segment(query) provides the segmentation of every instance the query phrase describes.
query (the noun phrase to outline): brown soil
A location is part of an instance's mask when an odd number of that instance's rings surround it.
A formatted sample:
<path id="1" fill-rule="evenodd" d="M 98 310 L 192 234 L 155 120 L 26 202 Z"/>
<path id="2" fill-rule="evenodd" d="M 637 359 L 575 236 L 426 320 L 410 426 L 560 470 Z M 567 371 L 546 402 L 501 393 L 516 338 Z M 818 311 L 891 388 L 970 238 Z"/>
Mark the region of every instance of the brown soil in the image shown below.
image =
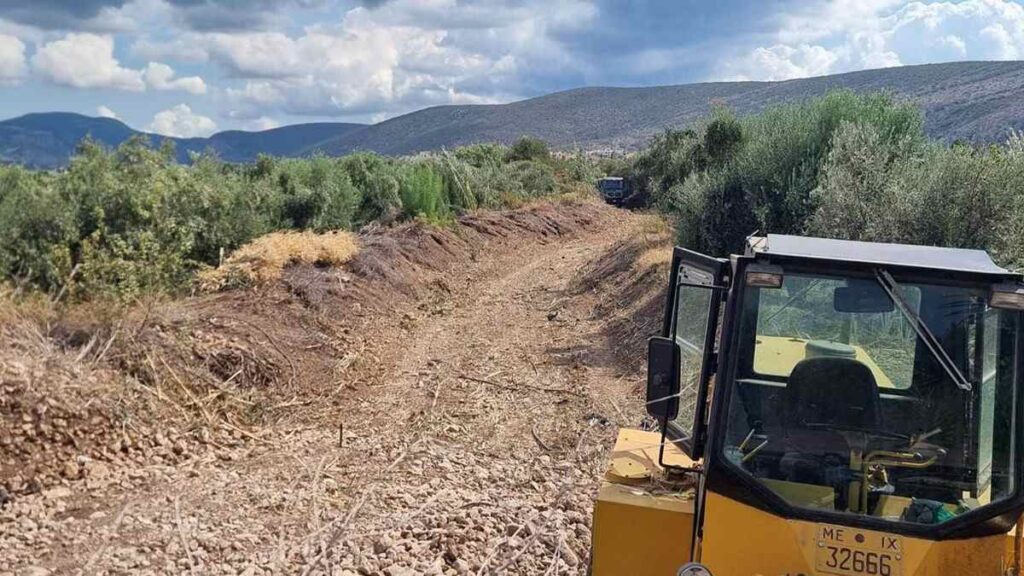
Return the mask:
<path id="1" fill-rule="evenodd" d="M 20 344 L 0 352 L 0 500 L 0 560 L 0 574 L 26 570 L 30 573 L 377 574 L 583 574 L 588 553 L 591 503 L 616 426 L 637 424 L 642 420 L 637 355 L 644 337 L 656 331 L 666 266 L 657 251 L 668 239 L 656 219 L 585 201 L 566 201 L 462 218 L 450 231 L 412 224 L 362 235 L 360 253 L 342 268 L 290 267 L 279 281 L 252 291 L 233 291 L 150 307 L 103 326 L 59 326 L 32 339 L 20 332 L 25 323 L 5 326 L 0 342 Z"/>

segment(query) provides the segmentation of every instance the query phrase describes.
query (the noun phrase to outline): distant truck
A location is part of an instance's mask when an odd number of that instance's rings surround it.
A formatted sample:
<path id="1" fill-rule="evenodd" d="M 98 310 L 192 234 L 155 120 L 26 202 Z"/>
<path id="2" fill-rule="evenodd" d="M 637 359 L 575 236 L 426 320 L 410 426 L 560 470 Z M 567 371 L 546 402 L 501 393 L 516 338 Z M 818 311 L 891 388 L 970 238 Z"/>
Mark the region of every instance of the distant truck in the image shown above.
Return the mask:
<path id="1" fill-rule="evenodd" d="M 618 206 L 624 204 L 629 194 L 627 183 L 622 177 L 606 177 L 598 180 L 597 187 L 602 197 L 607 203 Z"/>

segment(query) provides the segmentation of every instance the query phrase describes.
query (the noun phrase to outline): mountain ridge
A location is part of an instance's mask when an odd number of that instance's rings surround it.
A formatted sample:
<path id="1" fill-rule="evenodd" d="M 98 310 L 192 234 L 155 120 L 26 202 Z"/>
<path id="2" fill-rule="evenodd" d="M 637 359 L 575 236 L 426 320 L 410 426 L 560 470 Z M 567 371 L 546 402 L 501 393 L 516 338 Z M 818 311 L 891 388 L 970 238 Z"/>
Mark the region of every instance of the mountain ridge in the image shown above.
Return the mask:
<path id="1" fill-rule="evenodd" d="M 509 143 L 524 135 L 542 138 L 558 149 L 581 148 L 589 150 L 633 150 L 643 146 L 652 135 L 669 127 L 686 127 L 709 113 L 715 104 L 725 104 L 740 114 L 754 113 L 772 105 L 821 95 L 833 88 L 845 88 L 860 92 L 885 90 L 922 106 L 927 134 L 946 141 L 963 140 L 979 143 L 1004 141 L 1012 131 L 1024 129 L 1024 61 L 975 61 L 905 66 L 781 81 L 712 82 L 648 87 L 580 87 L 504 104 L 434 106 L 373 124 L 317 123 L 292 125 L 261 132 L 226 131 L 201 139 L 177 139 L 179 158 L 187 162 L 189 153 L 211 148 L 228 161 L 250 161 L 260 153 L 282 156 L 306 156 L 316 153 L 338 155 L 361 150 L 400 155 L 482 142 Z M 81 138 L 86 120 L 94 121 L 101 137 L 89 132 L 107 145 L 117 145 L 122 136 L 140 133 L 115 120 L 83 117 L 69 113 L 38 113 L 0 122 L 0 161 L 55 168 L 64 164 Z M 38 125 L 49 114 L 51 126 L 46 130 Z M 166 137 L 148 135 L 157 141 Z"/>
<path id="2" fill-rule="evenodd" d="M 367 125 L 351 123 L 307 123 L 290 125 L 261 131 L 227 130 L 202 138 L 176 138 L 135 130 L 118 119 L 87 116 L 70 112 L 46 112 L 27 114 L 0 122 L 0 163 L 14 163 L 36 168 L 56 168 L 66 165 L 80 142 L 88 136 L 107 146 L 114 147 L 134 136 L 147 137 L 155 146 L 166 140 L 175 142 L 178 161 L 187 162 L 191 153 L 212 151 L 225 160 L 231 162 L 253 161 L 260 153 L 278 156 L 299 156 L 313 143 L 327 140 L 349 131 L 362 128 Z"/>

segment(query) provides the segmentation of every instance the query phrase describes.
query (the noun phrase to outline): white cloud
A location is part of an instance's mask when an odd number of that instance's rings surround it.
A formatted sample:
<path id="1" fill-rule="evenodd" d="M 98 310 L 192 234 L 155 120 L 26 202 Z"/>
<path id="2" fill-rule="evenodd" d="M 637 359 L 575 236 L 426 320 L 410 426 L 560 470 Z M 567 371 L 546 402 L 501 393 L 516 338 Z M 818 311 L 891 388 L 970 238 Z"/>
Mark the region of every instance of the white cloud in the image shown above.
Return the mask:
<path id="1" fill-rule="evenodd" d="M 558 76 L 564 69 L 578 70 L 581 65 L 557 39 L 562 32 L 584 30 L 597 16 L 597 6 L 585 0 L 545 3 L 540 11 L 539 3 L 474 5 L 453 0 L 392 0 L 371 10 L 359 7 L 346 11 L 339 22 L 309 26 L 296 35 L 279 32 L 190 32 L 166 42 L 137 41 L 131 52 L 153 60 L 204 61 L 218 65 L 240 83 L 225 89 L 223 105 L 232 118 L 254 118 L 276 112 L 292 114 L 355 117 L 388 116 L 431 105 L 458 103 L 489 103 L 518 97 L 531 88 L 525 74 Z"/>
<path id="2" fill-rule="evenodd" d="M 819 0 L 804 4 L 800 10 L 780 18 L 778 30 L 772 44 L 753 48 L 729 59 L 714 77 L 745 77 L 753 79 L 781 79 L 861 69 L 964 59 L 991 60 L 1019 59 L 1024 53 L 1024 7 L 1011 0 L 917 1 L 906 3 L 893 0 Z M 809 47 L 828 52 L 813 51 Z"/>
<path id="3" fill-rule="evenodd" d="M 981 30 L 979 34 L 983 38 L 992 42 L 996 57 L 1005 60 L 1011 60 L 1019 58 L 1019 40 L 1015 39 L 1011 33 L 1000 23 L 996 23 L 988 26 Z"/>
<path id="4" fill-rule="evenodd" d="M 175 72 L 170 66 L 157 62 L 150 62 L 142 72 L 147 86 L 156 90 L 182 90 L 192 94 L 200 95 L 207 93 L 207 87 L 203 79 L 198 76 L 194 76 L 175 78 Z"/>
<path id="5" fill-rule="evenodd" d="M 962 56 L 966 55 L 967 50 L 965 41 L 955 34 L 949 34 L 938 39 L 937 42 L 941 45 L 950 47 Z"/>
<path id="6" fill-rule="evenodd" d="M 251 131 L 261 131 L 270 130 L 281 126 L 281 123 L 272 118 L 267 116 L 261 116 L 246 123 L 245 129 Z"/>
<path id="7" fill-rule="evenodd" d="M 14 36 L 0 34 L 0 85 L 8 85 L 18 83 L 24 75 L 26 70 L 25 53 L 25 45 L 20 39 Z"/>
<path id="8" fill-rule="evenodd" d="M 104 118 L 119 119 L 119 117 L 113 110 L 108 107 L 104 105 L 97 106 L 96 112 L 97 116 Z"/>
<path id="9" fill-rule="evenodd" d="M 46 43 L 38 49 L 32 60 L 33 67 L 39 74 L 55 83 L 80 88 L 105 88 L 135 91 L 144 91 L 148 88 L 162 91 L 179 90 L 198 95 L 207 93 L 207 85 L 200 76 L 176 77 L 174 69 L 164 63 L 150 62 L 142 71 L 122 66 L 114 55 L 114 40 L 112 36 L 87 33 L 72 33 L 61 39 Z"/>
<path id="10" fill-rule="evenodd" d="M 215 122 L 211 118 L 194 113 L 188 105 L 180 104 L 171 108 L 157 113 L 148 127 L 151 132 L 167 136 L 186 138 L 208 136 L 216 131 L 217 127 Z"/>
<path id="11" fill-rule="evenodd" d="M 821 46 L 803 44 L 793 47 L 781 44 L 768 47 L 760 47 L 753 50 L 748 57 L 732 63 L 728 78 L 734 80 L 783 80 L 793 78 L 817 76 L 828 74 L 839 57 L 837 54 Z"/>
<path id="12" fill-rule="evenodd" d="M 61 39 L 50 42 L 40 47 L 32 59 L 33 68 L 40 74 L 55 83 L 80 88 L 109 88 L 136 91 L 144 91 L 145 87 L 141 72 L 122 67 L 113 54 L 114 42 L 112 37 L 86 33 L 72 33 Z"/>

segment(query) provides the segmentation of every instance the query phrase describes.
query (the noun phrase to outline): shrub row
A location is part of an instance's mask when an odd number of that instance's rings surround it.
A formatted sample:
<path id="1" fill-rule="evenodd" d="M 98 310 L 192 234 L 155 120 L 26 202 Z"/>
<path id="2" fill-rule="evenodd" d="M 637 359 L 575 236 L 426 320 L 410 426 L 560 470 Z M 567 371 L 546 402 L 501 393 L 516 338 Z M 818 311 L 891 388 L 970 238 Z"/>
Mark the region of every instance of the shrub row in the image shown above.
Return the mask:
<path id="1" fill-rule="evenodd" d="M 499 208 L 578 186 L 594 175 L 583 157 L 554 158 L 543 142 L 525 138 L 511 147 L 487 144 L 407 158 L 391 158 L 363 152 L 338 158 L 284 159 L 262 157 L 250 165 L 227 164 L 209 156 L 197 156 L 189 166 L 177 164 L 172 147 L 152 149 L 141 139 L 131 140 L 113 151 L 86 140 L 67 168 L 58 172 L 37 172 L 14 166 L 0 166 L 0 275 L 16 285 L 80 299 L 103 296 L 131 299 L 151 292 L 180 292 L 190 290 L 196 269 L 219 264 L 226 253 L 264 234 L 279 230 L 355 230 L 367 224 L 417 218 L 440 223 L 464 211 L 479 208 Z"/>
<path id="2" fill-rule="evenodd" d="M 635 185 L 648 191 L 652 203 L 677 218 L 680 244 L 720 256 L 742 250 L 746 236 L 756 232 L 803 234 L 841 238 L 988 249 L 1004 265 L 1024 267 L 1024 141 L 1015 137 L 1005 144 L 980 147 L 961 143 L 950 145 L 926 138 L 919 109 L 885 94 L 859 95 L 849 91 L 835 91 L 807 101 L 773 107 L 742 119 L 721 108 L 691 130 L 670 130 L 653 139 L 650 147 L 636 158 L 629 169 Z"/>

